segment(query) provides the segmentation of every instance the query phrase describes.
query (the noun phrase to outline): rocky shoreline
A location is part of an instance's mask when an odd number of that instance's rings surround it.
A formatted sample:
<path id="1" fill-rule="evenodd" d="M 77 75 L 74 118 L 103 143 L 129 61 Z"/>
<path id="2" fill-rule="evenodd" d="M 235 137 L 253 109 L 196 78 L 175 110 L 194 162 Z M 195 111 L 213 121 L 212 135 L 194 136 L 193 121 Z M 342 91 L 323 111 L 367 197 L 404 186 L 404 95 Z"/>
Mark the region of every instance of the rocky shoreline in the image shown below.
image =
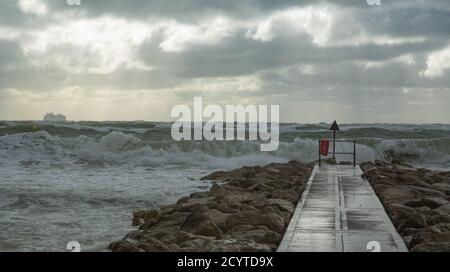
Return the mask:
<path id="1" fill-rule="evenodd" d="M 164 206 L 157 209 L 134 211 L 132 224 L 139 228 L 127 234 L 124 238 L 109 245 L 109 249 L 116 252 L 227 252 L 275 251 L 278 247 L 314 167 L 314 163 L 302 163 L 295 160 L 284 164 L 275 163 L 264 166 L 245 167 L 227 172 L 223 171 L 215 172 L 201 179 L 211 181 L 212 185 L 209 191 L 194 193 L 179 199 L 176 204 Z M 414 167 L 396 160 L 390 163 L 378 160 L 374 162 L 365 162 L 360 165 L 364 176 L 369 181 L 397 230 L 404 240 L 409 250 L 415 252 L 450 252 L 450 172 L 443 172 Z"/>
<path id="2" fill-rule="evenodd" d="M 397 230 L 404 240 L 410 251 L 417 252 L 450 252 L 450 172 L 442 172 L 419 168 L 415 168 L 409 165 L 396 161 L 389 163 L 381 161 L 370 162 L 362 163 L 361 167 L 364 172 L 363 176 L 367 178 L 377 194 Z"/>
<path id="3" fill-rule="evenodd" d="M 161 207 L 157 209 L 134 211 L 132 224 L 140 228 L 129 233 L 121 240 L 110 244 L 109 249 L 116 252 L 168 252 L 172 251 L 183 252 L 223 252 L 227 251 L 240 252 L 260 251 L 265 252 L 275 251 L 278 247 L 312 171 L 314 163 L 307 164 L 296 161 L 291 161 L 285 164 L 275 163 L 264 166 L 245 167 L 227 172 L 221 171 L 215 172 L 201 179 L 210 180 L 213 184 L 209 191 L 194 193 L 178 200 L 176 204 Z"/>

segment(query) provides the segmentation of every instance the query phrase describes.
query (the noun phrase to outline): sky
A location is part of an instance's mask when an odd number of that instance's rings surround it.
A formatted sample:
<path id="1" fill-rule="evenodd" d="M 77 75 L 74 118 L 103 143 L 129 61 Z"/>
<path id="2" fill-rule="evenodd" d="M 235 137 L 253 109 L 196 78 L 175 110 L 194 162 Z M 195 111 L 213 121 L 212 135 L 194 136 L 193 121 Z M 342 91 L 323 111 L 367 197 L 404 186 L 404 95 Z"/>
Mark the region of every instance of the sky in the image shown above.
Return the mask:
<path id="1" fill-rule="evenodd" d="M 305 123 L 338 120 L 343 123 L 361 122 L 398 123 L 450 123 L 450 0 L 382 0 L 382 6 L 368 5 L 366 0 L 332 1 L 304 0 L 127 0 L 81 0 L 81 5 L 68 5 L 66 0 L 0 0 L 0 120 L 38 120 L 47 112 L 63 113 L 71 120 L 128 120 L 171 121 L 170 112 L 174 105 L 183 104 L 192 105 L 195 96 L 202 96 L 205 104 L 280 105 L 280 118 L 282 122 L 298 122 Z"/>

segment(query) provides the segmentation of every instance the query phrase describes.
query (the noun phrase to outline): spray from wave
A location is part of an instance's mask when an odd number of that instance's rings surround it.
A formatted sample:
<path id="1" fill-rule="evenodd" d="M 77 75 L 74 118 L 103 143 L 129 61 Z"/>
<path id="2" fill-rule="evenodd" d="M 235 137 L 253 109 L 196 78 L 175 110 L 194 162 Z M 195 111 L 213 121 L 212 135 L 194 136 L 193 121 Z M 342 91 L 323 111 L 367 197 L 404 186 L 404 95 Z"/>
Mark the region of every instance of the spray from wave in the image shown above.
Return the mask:
<path id="1" fill-rule="evenodd" d="M 75 137 L 66 137 L 54 136 L 44 130 L 34 133 L 20 133 L 0 137 L 0 157 L 4 161 L 34 161 L 39 163 L 53 161 L 72 163 L 125 164 L 156 167 L 163 165 L 198 166 L 202 165 L 212 168 L 223 167 L 228 168 L 251 164 L 261 164 L 291 160 L 312 161 L 317 159 L 318 147 L 318 142 L 314 139 L 295 138 L 289 142 L 281 142 L 278 150 L 271 152 L 260 152 L 258 142 L 244 141 L 184 141 L 176 142 L 170 139 L 156 141 L 140 138 L 135 135 L 117 131 L 111 132 L 99 138 L 82 135 Z M 378 159 L 399 159 L 410 162 L 448 162 L 450 158 L 450 138 L 420 139 L 391 139 L 363 138 L 358 141 L 357 147 L 357 161 L 364 161 Z M 353 144 L 338 143 L 336 151 L 353 151 Z M 337 160 L 351 160 L 351 158 L 341 154 Z"/>

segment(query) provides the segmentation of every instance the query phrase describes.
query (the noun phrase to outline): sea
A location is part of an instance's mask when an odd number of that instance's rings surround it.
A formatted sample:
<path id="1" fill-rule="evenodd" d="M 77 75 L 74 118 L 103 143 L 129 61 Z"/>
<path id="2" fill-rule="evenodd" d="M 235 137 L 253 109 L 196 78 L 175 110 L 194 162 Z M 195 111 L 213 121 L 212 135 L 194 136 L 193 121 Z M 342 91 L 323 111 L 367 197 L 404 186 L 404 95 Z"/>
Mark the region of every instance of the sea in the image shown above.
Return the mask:
<path id="1" fill-rule="evenodd" d="M 74 241 L 79 243 L 82 251 L 105 251 L 110 242 L 120 239 L 133 228 L 131 224 L 132 211 L 151 208 L 173 203 L 179 198 L 194 192 L 208 190 L 211 184 L 199 178 L 217 170 L 228 170 L 250 165 L 263 165 L 275 162 L 286 162 L 290 160 L 313 161 L 318 159 L 318 140 L 325 138 L 332 139 L 329 123 L 310 124 L 290 123 L 280 124 L 280 147 L 274 152 L 261 152 L 259 141 L 173 141 L 171 135 L 171 123 L 135 121 L 113 122 L 92 122 L 0 121 L 0 251 L 66 251 L 67 242 Z M 398 159 L 418 167 L 424 167 L 443 171 L 450 170 L 450 124 L 340 124 L 340 129 L 337 133 L 338 140 L 356 141 L 356 160 L 360 162 L 378 159 L 387 160 Z M 353 152 L 353 143 L 340 143 L 336 144 L 336 152 Z M 352 155 L 337 155 L 338 161 L 352 161 Z"/>

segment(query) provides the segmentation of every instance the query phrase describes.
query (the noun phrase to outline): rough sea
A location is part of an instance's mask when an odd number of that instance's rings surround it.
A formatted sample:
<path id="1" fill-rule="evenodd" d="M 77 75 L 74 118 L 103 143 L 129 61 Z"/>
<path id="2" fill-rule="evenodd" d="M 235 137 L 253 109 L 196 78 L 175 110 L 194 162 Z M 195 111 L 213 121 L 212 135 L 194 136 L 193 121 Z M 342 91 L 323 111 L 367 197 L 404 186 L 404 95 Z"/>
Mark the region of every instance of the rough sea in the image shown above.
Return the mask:
<path id="1" fill-rule="evenodd" d="M 76 122 L 54 123 L 38 121 L 0 121 L 0 251 L 64 251 L 69 241 L 78 241 L 83 251 L 104 251 L 110 242 L 122 238 L 131 228 L 131 218 L 133 210 L 153 207 L 174 202 L 180 197 L 196 191 L 208 190 L 210 183 L 198 179 L 216 170 L 227 170 L 248 165 L 260 165 L 291 160 L 312 161 L 318 158 L 318 139 L 331 137 L 328 124 L 280 124 L 280 146 L 276 152 L 260 152 L 260 143 L 249 141 L 173 141 L 170 134 L 171 124 L 151 122 Z M 414 165 L 442 170 L 450 170 L 450 125 L 440 124 L 413 125 L 409 124 L 340 124 L 339 140 L 357 140 L 357 161 L 399 159 Z M 337 144 L 336 151 L 353 151 L 353 144 Z M 351 161 L 352 157 L 341 155 L 337 159 Z"/>

